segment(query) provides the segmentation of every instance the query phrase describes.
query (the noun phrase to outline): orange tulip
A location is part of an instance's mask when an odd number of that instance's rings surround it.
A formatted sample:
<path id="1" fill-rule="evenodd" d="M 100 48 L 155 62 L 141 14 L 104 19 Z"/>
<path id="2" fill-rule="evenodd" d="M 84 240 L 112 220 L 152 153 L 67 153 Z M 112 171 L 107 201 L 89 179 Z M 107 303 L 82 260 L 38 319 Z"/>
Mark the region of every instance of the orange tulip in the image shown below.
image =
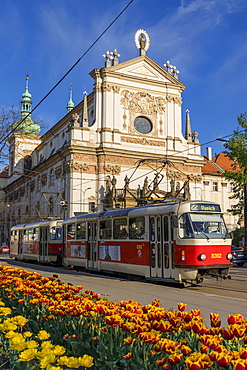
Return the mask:
<path id="1" fill-rule="evenodd" d="M 181 303 L 176 304 L 178 305 L 179 312 L 180 311 L 185 311 L 187 304 Z"/>

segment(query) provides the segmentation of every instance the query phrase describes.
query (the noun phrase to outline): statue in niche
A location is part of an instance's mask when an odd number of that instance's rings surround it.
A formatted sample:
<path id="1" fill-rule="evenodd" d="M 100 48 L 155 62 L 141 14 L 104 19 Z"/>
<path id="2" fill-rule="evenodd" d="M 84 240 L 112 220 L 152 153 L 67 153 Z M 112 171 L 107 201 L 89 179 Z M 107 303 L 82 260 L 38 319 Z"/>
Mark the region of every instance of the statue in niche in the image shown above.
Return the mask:
<path id="1" fill-rule="evenodd" d="M 175 187 L 175 183 L 174 179 L 171 179 L 170 184 L 170 192 L 173 193 L 174 193 Z"/>
<path id="2" fill-rule="evenodd" d="M 192 199 L 191 198 L 190 192 L 189 183 L 190 182 L 186 181 L 184 183 L 184 198 L 188 200 Z"/>
<path id="3" fill-rule="evenodd" d="M 148 177 L 146 176 L 144 180 L 143 187 L 143 194 L 145 195 L 148 191 Z"/>
<path id="4" fill-rule="evenodd" d="M 106 179 L 106 188 L 105 186 L 106 195 L 110 193 L 111 187 L 111 180 L 110 176 L 107 176 Z"/>
<path id="5" fill-rule="evenodd" d="M 154 178 L 153 183 L 153 189 L 154 191 L 158 189 L 158 186 L 159 174 L 157 173 Z"/>
<path id="6" fill-rule="evenodd" d="M 129 189 L 129 183 L 130 181 L 128 177 L 127 176 L 126 174 L 124 181 L 125 183 L 125 189 Z"/>
<path id="7" fill-rule="evenodd" d="M 180 191 L 180 183 L 178 182 L 176 182 L 176 193 L 179 193 Z"/>
<path id="8" fill-rule="evenodd" d="M 117 179 L 116 179 L 114 175 L 113 175 L 111 183 L 112 185 L 112 190 L 114 191 L 116 188 Z"/>

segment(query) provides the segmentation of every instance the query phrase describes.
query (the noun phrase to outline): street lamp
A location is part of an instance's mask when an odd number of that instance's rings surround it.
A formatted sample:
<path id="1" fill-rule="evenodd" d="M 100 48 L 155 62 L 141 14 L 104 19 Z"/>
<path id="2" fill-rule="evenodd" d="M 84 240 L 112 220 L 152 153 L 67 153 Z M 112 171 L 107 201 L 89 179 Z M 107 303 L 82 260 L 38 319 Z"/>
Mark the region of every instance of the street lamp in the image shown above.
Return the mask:
<path id="1" fill-rule="evenodd" d="M 82 191 L 83 195 L 83 212 L 85 212 L 85 197 L 86 191 L 91 189 L 91 187 L 90 187 L 86 188 L 86 189 Z"/>

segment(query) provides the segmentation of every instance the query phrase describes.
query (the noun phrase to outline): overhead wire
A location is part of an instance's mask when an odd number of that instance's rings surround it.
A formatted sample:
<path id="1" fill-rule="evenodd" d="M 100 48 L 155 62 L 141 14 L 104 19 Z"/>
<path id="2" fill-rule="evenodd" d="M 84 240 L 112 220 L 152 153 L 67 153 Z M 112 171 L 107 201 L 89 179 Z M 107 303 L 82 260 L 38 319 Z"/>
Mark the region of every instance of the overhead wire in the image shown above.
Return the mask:
<path id="1" fill-rule="evenodd" d="M 34 112 L 41 104 L 56 88 L 68 75 L 76 66 L 82 59 L 93 47 L 109 29 L 117 20 L 126 10 L 131 4 L 134 0 L 130 0 L 129 2 L 123 9 L 96 39 L 81 56 L 72 66 L 60 79 L 48 92 L 37 104 L 15 127 L 10 131 L 0 140 L 0 144 L 4 142 L 21 124 L 24 120 Z"/>

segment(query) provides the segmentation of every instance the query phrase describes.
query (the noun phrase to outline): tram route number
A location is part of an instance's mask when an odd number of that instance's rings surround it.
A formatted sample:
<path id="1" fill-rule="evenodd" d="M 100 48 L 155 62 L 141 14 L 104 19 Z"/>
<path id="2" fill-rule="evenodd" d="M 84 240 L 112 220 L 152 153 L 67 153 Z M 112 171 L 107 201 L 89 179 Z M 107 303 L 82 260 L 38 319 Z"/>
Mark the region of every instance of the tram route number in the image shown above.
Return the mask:
<path id="1" fill-rule="evenodd" d="M 222 258 L 222 253 L 212 253 L 211 256 L 212 259 L 218 258 Z"/>

